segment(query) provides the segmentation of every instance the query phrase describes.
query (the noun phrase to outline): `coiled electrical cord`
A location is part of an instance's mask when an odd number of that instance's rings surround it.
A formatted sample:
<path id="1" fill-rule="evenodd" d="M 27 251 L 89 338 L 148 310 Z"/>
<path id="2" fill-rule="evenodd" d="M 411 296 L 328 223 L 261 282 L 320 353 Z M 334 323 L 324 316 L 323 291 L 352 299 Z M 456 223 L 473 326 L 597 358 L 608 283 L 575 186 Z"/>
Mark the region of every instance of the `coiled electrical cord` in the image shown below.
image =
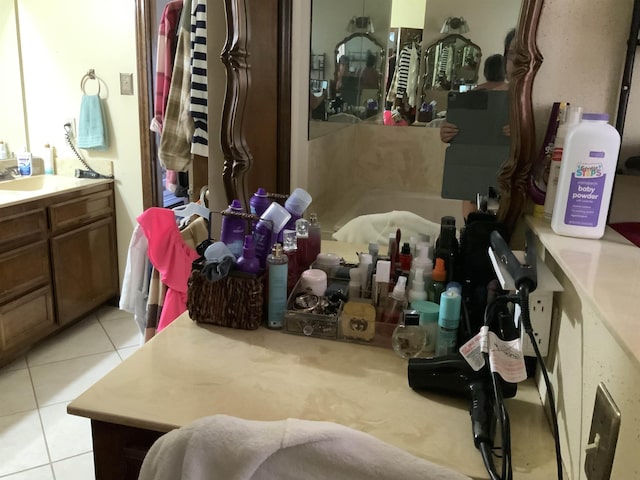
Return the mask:
<path id="1" fill-rule="evenodd" d="M 71 124 L 67 122 L 64 126 L 65 132 L 65 138 L 67 143 L 75 155 L 77 159 L 81 162 L 83 166 L 96 175 L 100 178 L 109 179 L 114 179 L 114 175 L 105 175 L 98 172 L 93 169 L 84 159 L 79 153 L 76 148 L 71 139 Z"/>

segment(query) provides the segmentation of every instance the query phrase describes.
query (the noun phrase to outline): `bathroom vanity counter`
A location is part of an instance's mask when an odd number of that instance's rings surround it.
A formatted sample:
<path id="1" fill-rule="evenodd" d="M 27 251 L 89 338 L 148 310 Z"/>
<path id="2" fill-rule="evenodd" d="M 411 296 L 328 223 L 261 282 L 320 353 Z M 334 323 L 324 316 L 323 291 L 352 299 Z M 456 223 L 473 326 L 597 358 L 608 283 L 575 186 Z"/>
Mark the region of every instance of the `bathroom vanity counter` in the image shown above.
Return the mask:
<path id="1" fill-rule="evenodd" d="M 112 179 L 90 179 L 70 177 L 58 175 L 39 175 L 13 179 L 12 180 L 0 181 L 0 208 L 6 207 L 30 201 L 49 197 L 61 194 L 81 190 L 93 186 L 112 183 Z"/>
<path id="2" fill-rule="evenodd" d="M 637 407 L 640 394 L 640 265 L 640 249 L 608 226 L 603 239 L 595 240 L 566 237 L 554 234 L 548 220 L 528 217 L 527 222 L 537 236 L 537 252 L 563 287 L 563 292 L 554 294 L 553 314 L 548 357 L 545 359 L 555 391 L 563 456 L 569 479 L 585 480 L 586 446 L 593 440 L 590 436 L 596 391 L 600 383 L 604 385 L 620 412 L 620 430 L 610 479 L 640 479 L 640 469 L 637 454 L 640 449 L 640 412 Z M 539 379 L 540 392 L 546 390 Z"/>
<path id="3" fill-rule="evenodd" d="M 336 422 L 365 432 L 420 457 L 458 470 L 475 478 L 488 478 L 472 437 L 468 401 L 412 391 L 407 384 L 407 363 L 388 349 L 291 335 L 261 328 L 253 332 L 193 323 L 186 312 L 69 405 L 67 412 L 92 419 L 97 480 L 135 478 L 133 465 L 139 465 L 151 444 L 163 433 L 205 416 L 220 414 L 265 421 L 295 418 Z M 555 466 L 552 436 L 534 383 L 528 381 L 519 386 L 517 398 L 506 401 L 511 420 L 514 473 L 518 479 L 552 478 Z"/>
<path id="4" fill-rule="evenodd" d="M 599 316 L 613 337 L 617 340 L 628 355 L 640 368 L 640 334 L 638 309 L 640 305 L 640 249 L 614 230 L 607 227 L 603 238 L 599 240 L 585 239 L 561 236 L 554 233 L 548 220 L 528 217 L 527 222 L 538 238 L 542 247 L 538 249 L 549 254 L 568 278 L 575 286 L 579 294 Z"/>

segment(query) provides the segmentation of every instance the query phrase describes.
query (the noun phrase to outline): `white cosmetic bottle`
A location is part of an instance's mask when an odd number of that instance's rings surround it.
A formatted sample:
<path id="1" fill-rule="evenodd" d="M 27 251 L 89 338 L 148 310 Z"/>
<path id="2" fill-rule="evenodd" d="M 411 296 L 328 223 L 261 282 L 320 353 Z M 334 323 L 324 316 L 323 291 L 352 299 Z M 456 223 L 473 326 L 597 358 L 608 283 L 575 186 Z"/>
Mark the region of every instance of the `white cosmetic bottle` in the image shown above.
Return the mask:
<path id="1" fill-rule="evenodd" d="M 584 238 L 599 239 L 604 233 L 620 146 L 620 136 L 617 130 L 608 123 L 609 118 L 608 114 L 584 113 L 581 122 L 569 131 L 566 138 L 563 152 L 556 196 L 554 204 L 551 225 L 554 232 L 561 235 Z"/>

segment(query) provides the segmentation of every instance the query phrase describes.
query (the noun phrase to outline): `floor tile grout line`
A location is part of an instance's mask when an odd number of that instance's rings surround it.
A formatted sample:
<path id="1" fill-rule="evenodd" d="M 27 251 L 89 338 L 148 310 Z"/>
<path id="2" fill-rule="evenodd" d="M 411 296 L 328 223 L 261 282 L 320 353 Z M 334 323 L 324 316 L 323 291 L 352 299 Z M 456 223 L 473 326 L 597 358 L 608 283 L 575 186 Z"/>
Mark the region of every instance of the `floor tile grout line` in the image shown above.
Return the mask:
<path id="1" fill-rule="evenodd" d="M 29 376 L 36 405 L 40 425 L 43 439 L 44 441 L 48 459 L 49 459 L 49 466 L 52 462 L 52 458 L 48 440 L 45 432 L 44 423 L 42 418 L 41 409 L 36 392 L 34 383 L 29 364 L 27 358 L 27 363 Z M 53 479 L 55 480 L 55 474 Z"/>
<path id="2" fill-rule="evenodd" d="M 89 357 L 97 355 L 102 355 L 112 353 L 118 349 L 113 349 L 109 350 L 87 354 L 80 355 L 75 357 L 67 358 L 59 360 L 55 360 L 50 362 L 38 364 L 28 368 L 37 368 L 67 361 L 69 361 Z"/>

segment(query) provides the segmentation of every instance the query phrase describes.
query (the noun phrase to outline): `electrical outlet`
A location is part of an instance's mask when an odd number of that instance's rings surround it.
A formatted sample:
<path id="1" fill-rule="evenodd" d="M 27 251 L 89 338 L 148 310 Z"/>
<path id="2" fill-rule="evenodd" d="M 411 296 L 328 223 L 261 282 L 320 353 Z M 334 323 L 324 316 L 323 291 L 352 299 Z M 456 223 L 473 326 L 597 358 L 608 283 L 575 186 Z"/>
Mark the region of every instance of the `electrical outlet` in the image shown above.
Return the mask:
<path id="1" fill-rule="evenodd" d="M 72 138 L 75 138 L 76 134 L 76 127 L 75 118 L 71 117 L 65 117 L 63 126 L 64 125 L 70 124 L 70 129 L 69 133 Z"/>
<path id="2" fill-rule="evenodd" d="M 121 95 L 134 95 L 133 88 L 133 73 L 120 73 L 120 91 Z"/>
<path id="3" fill-rule="evenodd" d="M 604 384 L 600 383 L 597 388 L 594 409 L 588 443 L 586 451 L 584 468 L 587 480 L 606 480 L 610 478 L 620 426 L 621 415 L 619 410 Z"/>
<path id="4" fill-rule="evenodd" d="M 529 314 L 537 345 L 540 352 L 541 356 L 546 357 L 548 353 L 553 307 L 553 292 L 538 289 L 530 294 L 529 303 Z M 522 328 L 521 335 L 522 348 L 525 356 L 535 356 L 535 351 L 528 335 Z"/>

